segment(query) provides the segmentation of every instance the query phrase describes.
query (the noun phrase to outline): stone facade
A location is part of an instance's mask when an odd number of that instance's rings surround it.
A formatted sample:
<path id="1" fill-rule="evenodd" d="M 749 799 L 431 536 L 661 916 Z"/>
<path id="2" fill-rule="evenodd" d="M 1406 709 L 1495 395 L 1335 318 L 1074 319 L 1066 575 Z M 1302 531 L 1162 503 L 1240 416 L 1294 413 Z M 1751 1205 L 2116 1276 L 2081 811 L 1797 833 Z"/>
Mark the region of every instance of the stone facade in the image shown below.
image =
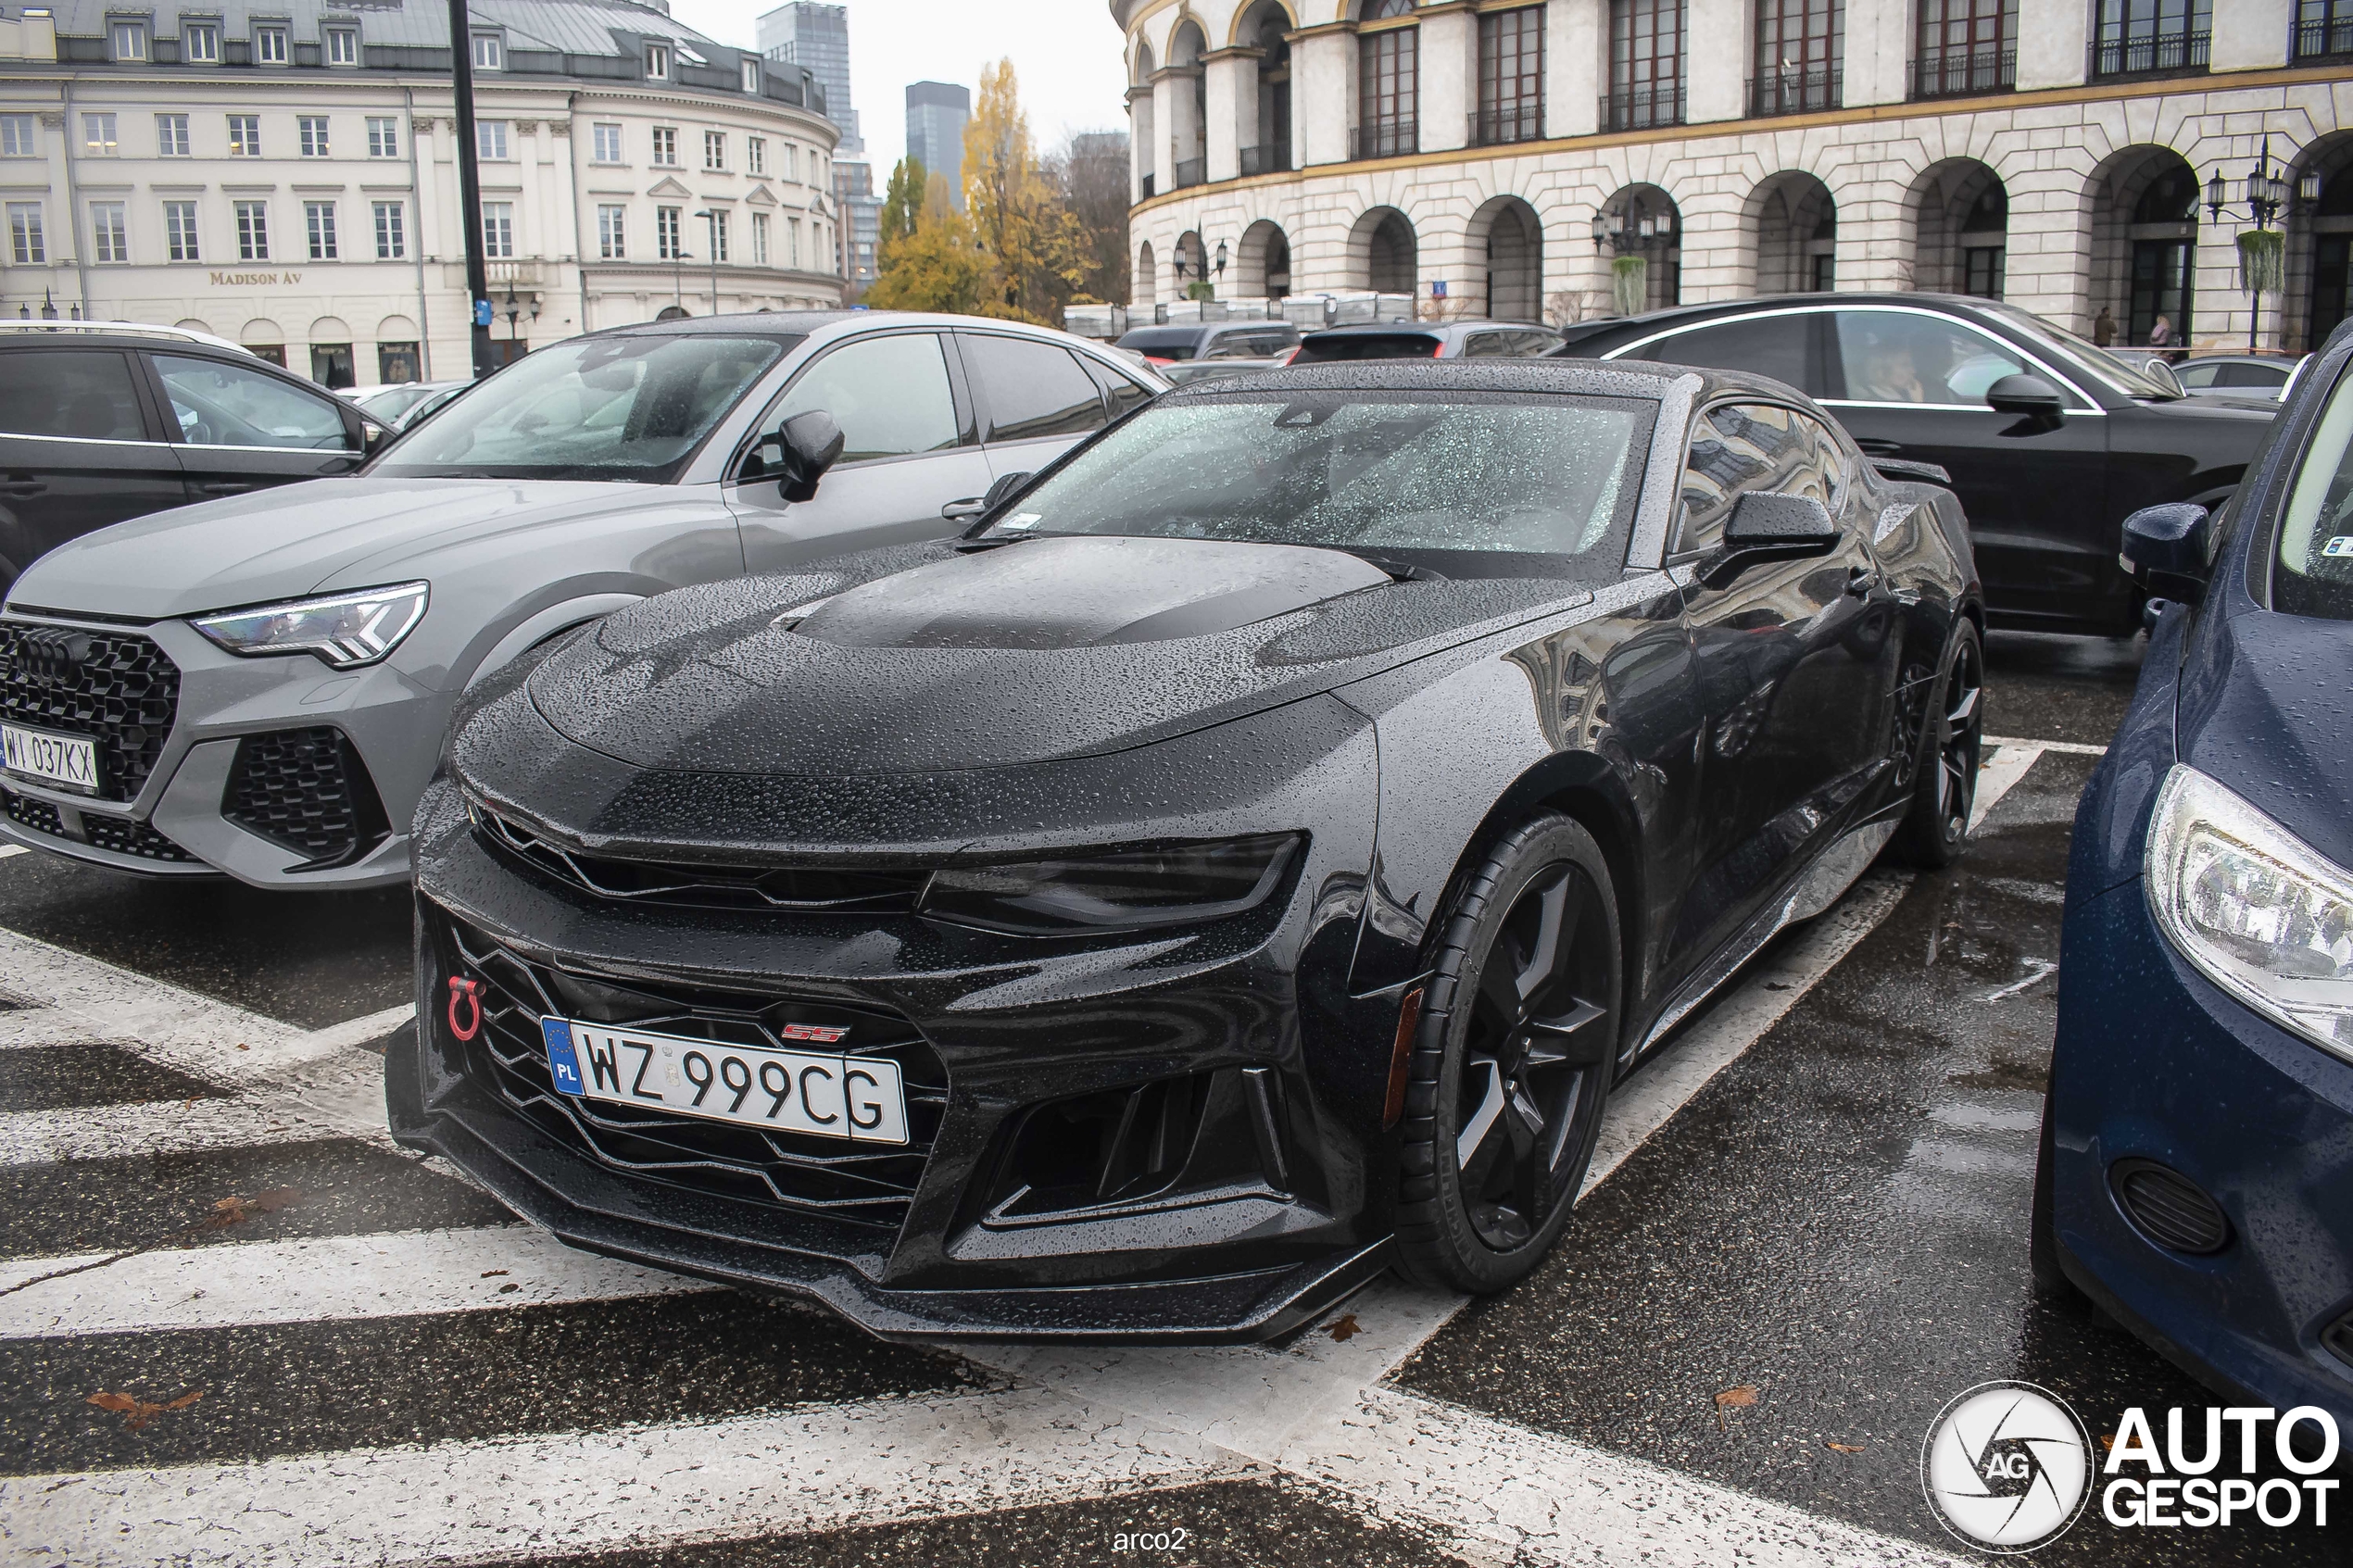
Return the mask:
<path id="1" fill-rule="evenodd" d="M 1290 294 L 1371 289 L 1405 257 L 1421 310 L 1545 316 L 1558 320 L 1612 313 L 1612 252 L 1594 222 L 1655 210 L 1662 237 L 1645 248 L 1650 306 L 1806 290 L 1965 289 L 1972 266 L 2008 300 L 2083 332 L 2105 307 L 2126 331 L 2171 309 L 2146 276 L 2173 265 L 2188 275 L 2186 336 L 2196 346 L 2245 347 L 2252 320 L 2235 239 L 2250 224 L 2244 181 L 2265 149 L 2295 198 L 2272 226 L 2287 229 L 2288 287 L 2263 296 L 2257 330 L 2263 346 L 2296 348 L 2344 313 L 2346 232 L 2353 231 L 2352 39 L 2296 29 L 2289 0 L 2214 0 L 2209 26 L 2154 52 L 2101 27 L 2119 0 L 2018 0 L 2015 35 L 1983 45 L 1980 74 L 1938 81 L 1910 0 L 1845 0 L 1843 50 L 1825 93 L 1769 117 L 1749 112 L 1776 85 L 1754 44 L 1757 0 L 1666 0 L 1687 44 L 1672 62 L 1681 123 L 1605 130 L 1633 82 L 1613 75 L 1612 27 L 1647 0 L 1550 0 L 1540 7 L 1454 0 L 1112 0 L 1126 42 L 1136 164 L 1136 303 L 1178 299 L 1225 245 L 1230 264 L 1211 280 L 1221 298 L 1268 293 L 1266 256 L 1288 256 Z M 1500 12 L 1541 10 L 1541 129 L 1534 139 L 1499 144 L 1481 58 L 1481 22 Z M 1417 32 L 1415 153 L 1366 158 L 1365 40 L 1403 26 Z M 1265 151 L 1263 120 L 1288 111 L 1288 144 Z M 2207 182 L 2221 172 L 2227 202 L 2219 220 L 2206 206 Z"/>

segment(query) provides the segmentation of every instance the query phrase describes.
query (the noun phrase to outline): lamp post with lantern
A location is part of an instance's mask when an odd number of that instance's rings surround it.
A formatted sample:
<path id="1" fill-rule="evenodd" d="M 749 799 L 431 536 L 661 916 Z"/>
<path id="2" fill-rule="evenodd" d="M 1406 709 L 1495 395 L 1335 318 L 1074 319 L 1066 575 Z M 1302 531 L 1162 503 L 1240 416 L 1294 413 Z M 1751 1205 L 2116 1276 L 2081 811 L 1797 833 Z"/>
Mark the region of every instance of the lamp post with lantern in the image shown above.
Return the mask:
<path id="1" fill-rule="evenodd" d="M 1651 254 L 1669 250 L 1676 243 L 1674 217 L 1654 213 L 1639 194 L 1628 198 L 1614 212 L 1605 207 L 1597 207 L 1591 220 L 1591 233 L 1597 254 L 1605 247 L 1613 253 L 1612 299 L 1621 315 L 1637 315 L 1648 307 Z"/>
<path id="2" fill-rule="evenodd" d="M 2284 230 L 2272 227 L 2285 213 L 2304 211 L 2317 202 L 2321 181 L 2317 170 L 2306 170 L 2292 190 L 2284 171 L 2275 171 L 2269 157 L 2268 134 L 2261 143 L 2257 162 L 2240 183 L 2244 206 L 2254 229 L 2241 232 L 2237 239 L 2242 287 L 2250 298 L 2249 353 L 2258 351 L 2261 295 L 2267 292 L 2277 294 L 2284 287 Z M 2218 167 L 2207 182 L 2206 203 L 2215 221 L 2231 215 L 2229 182 Z"/>

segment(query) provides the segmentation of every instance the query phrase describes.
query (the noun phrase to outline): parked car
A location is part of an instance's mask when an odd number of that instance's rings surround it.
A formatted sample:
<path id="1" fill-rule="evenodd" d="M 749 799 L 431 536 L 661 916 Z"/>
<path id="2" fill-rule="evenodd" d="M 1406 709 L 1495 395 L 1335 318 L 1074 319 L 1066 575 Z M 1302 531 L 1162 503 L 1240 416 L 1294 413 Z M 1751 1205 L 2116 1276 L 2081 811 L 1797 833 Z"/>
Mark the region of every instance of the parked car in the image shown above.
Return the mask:
<path id="1" fill-rule="evenodd" d="M 462 382 L 444 384 L 425 397 L 416 402 L 394 420 L 395 433 L 404 433 L 440 411 L 476 383 Z"/>
<path id="2" fill-rule="evenodd" d="M 2217 392 L 2237 396 L 2267 398 L 2275 402 L 2283 398 L 2300 360 L 2293 358 L 2230 355 L 2210 355 L 2188 358 L 2171 367 L 2172 372 L 2186 391 Z"/>
<path id="3" fill-rule="evenodd" d="M 0 719 L 9 734 L 0 835 L 87 861 L 158 874 L 228 873 L 265 887 L 363 886 L 401 881 L 408 873 L 407 828 L 455 703 L 468 684 L 592 619 L 673 586 L 782 570 L 846 548 L 937 537 L 963 525 L 998 474 L 1038 468 L 1083 434 L 1160 390 L 1076 338 L 1019 324 L 863 311 L 729 316 L 601 332 L 542 349 L 472 389 L 447 414 L 403 435 L 359 474 L 201 505 L 118 525 L 56 549 L 19 579 L 0 619 Z M 787 426 L 824 414 L 847 445 L 820 494 L 799 482 Z"/>
<path id="4" fill-rule="evenodd" d="M 1290 349 L 1302 340 L 1300 331 L 1288 321 L 1259 320 L 1138 327 L 1122 335 L 1114 346 L 1139 355 L 1155 367 L 1200 359 L 1271 358 Z"/>
<path id="5" fill-rule="evenodd" d="M 398 428 L 403 416 L 414 408 L 446 391 L 459 391 L 473 383 L 470 380 L 397 383 L 367 388 L 346 390 L 340 394 L 369 415 L 392 428 Z"/>
<path id="6" fill-rule="evenodd" d="M 2316 1407 L 2353 1419 L 2353 1169 L 2343 1157 L 2353 1131 L 2353 747 L 2343 718 L 2343 676 L 2353 653 L 2353 328 L 2336 332 L 2280 412 L 2277 434 L 2223 512 L 2171 504 L 2127 520 L 2122 549 L 2151 594 L 2170 602 L 2156 622 L 2136 696 L 2078 808 L 2063 928 L 2057 1036 L 2044 1115 L 2031 1229 L 2037 1283 L 2062 1298 L 2079 1291 L 2237 1404 Z"/>
<path id="7" fill-rule="evenodd" d="M 650 599 L 475 694 L 418 814 L 419 1032 L 386 1060 L 391 1128 L 407 1144 L 445 1152 L 522 1215 L 573 1243 L 761 1290 L 815 1297 L 880 1334 L 1250 1339 L 1293 1329 L 1392 1261 L 1429 1285 L 1491 1292 L 1526 1274 L 1564 1228 L 1611 1085 L 1779 930 L 1826 909 L 1884 846 L 1932 865 L 1963 852 L 1979 759 L 1982 659 L 1965 521 L 1949 491 L 1885 480 L 1801 394 L 1752 374 L 1519 363 L 1334 365 L 1169 392 L 996 500 L 968 535 Z"/>
<path id="8" fill-rule="evenodd" d="M 1227 380 L 1255 375 L 1282 367 L 1289 362 L 1289 350 L 1284 356 L 1268 358 L 1204 359 L 1176 362 L 1158 367 L 1160 372 L 1172 385 L 1187 385 L 1207 381 Z"/>
<path id="9" fill-rule="evenodd" d="M 1744 367 L 1785 380 L 1818 396 L 1869 454 L 1928 461 L 1946 470 L 1969 518 L 1994 624 L 2126 636 L 2140 630 L 2142 591 L 2116 564 L 2122 518 L 2145 505 L 2182 500 L 2214 507 L 2228 496 L 2270 427 L 2271 408 L 2246 399 L 2177 395 L 2082 339 L 2015 307 L 1974 297 L 1915 294 L 1839 293 L 1688 307 L 1567 328 L 1567 356 Z"/>
<path id="10" fill-rule="evenodd" d="M 1533 358 L 1559 352 L 1562 335 L 1548 328 L 1528 324 L 1469 320 L 1445 322 L 1365 322 L 1327 328 L 1307 334 L 1290 362 L 1296 365 L 1377 359 L 1482 358 Z"/>
<path id="11" fill-rule="evenodd" d="M 183 330 L 118 322 L 0 321 L 0 594 L 44 553 L 101 527 L 152 512 L 356 469 L 384 433 L 384 425 L 327 391 L 215 336 Z"/>

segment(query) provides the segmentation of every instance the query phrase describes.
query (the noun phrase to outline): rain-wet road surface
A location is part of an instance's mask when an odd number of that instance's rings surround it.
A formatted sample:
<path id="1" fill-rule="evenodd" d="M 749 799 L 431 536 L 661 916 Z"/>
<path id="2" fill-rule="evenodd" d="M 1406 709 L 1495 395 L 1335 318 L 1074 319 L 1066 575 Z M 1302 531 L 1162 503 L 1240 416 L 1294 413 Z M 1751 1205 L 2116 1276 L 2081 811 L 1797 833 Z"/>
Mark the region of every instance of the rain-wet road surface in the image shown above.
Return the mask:
<path id="1" fill-rule="evenodd" d="M 1989 732 L 2062 747 L 2006 747 L 1986 775 L 2007 785 L 1960 867 L 1914 878 L 1875 872 L 1833 912 L 1784 938 L 1612 1100 L 1611 1165 L 1556 1254 L 1523 1286 L 1471 1307 L 1382 1282 L 1288 1347 L 1203 1352 L 942 1351 L 877 1343 L 816 1311 L 757 1302 L 544 1244 L 454 1173 L 385 1143 L 372 1067 L 409 996 L 409 911 L 399 894 L 291 897 L 225 885 L 148 884 L 26 854 L 0 864 L 0 1560 L 40 1564 L 529 1560 L 648 1568 L 882 1563 L 1733 1562 L 1892 1563 L 1968 1556 L 1923 1506 L 1918 1460 L 1929 1417 L 1956 1392 L 1995 1377 L 2041 1383 L 2107 1433 L 2126 1407 L 2204 1406 L 2208 1397 L 2118 1330 L 2041 1305 L 2029 1292 L 2023 1236 L 2041 1082 L 2048 1057 L 2068 829 L 2082 784 L 2129 697 L 2140 645 L 1997 633 L 1989 645 Z M 2121 1531 L 2092 1512 L 2042 1560 L 2072 1564 L 2333 1562 L 2332 1538 L 2292 1530 Z"/>

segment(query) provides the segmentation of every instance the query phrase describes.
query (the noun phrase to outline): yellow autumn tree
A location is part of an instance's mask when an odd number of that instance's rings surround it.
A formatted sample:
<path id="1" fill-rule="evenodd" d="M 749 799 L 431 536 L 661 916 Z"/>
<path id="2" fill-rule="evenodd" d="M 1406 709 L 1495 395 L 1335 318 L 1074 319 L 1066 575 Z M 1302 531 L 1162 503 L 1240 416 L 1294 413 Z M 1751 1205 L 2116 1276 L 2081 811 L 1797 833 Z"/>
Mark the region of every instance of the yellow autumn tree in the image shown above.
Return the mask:
<path id="1" fill-rule="evenodd" d="M 952 189 L 945 176 L 934 171 L 924 177 L 919 211 L 910 210 L 916 198 L 912 180 L 923 173 L 921 165 L 909 158 L 892 181 L 893 230 L 880 245 L 877 280 L 863 292 L 862 302 L 874 307 L 982 315 L 988 264 L 975 244 L 971 224 L 953 206 Z"/>
<path id="2" fill-rule="evenodd" d="M 973 238 L 988 267 L 977 308 L 983 314 L 1058 325 L 1061 305 L 1084 282 L 1090 266 L 1082 229 L 1041 169 L 1020 101 L 1014 68 L 1009 57 L 983 70 L 978 101 L 964 132 L 963 183 Z"/>

